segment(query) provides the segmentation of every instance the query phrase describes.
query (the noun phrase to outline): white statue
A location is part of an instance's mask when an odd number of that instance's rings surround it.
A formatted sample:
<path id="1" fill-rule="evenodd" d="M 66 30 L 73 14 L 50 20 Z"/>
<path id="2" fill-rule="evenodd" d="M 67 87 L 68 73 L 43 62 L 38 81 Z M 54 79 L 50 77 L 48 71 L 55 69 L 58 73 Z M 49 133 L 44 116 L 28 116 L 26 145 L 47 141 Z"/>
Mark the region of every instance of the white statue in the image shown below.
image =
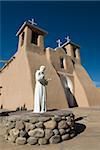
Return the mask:
<path id="1" fill-rule="evenodd" d="M 35 88 L 34 103 L 34 111 L 35 113 L 39 113 L 42 112 L 40 113 L 46 112 L 46 86 L 48 83 L 49 78 L 47 81 L 45 78 L 44 72 L 46 68 L 44 67 L 46 66 L 40 66 L 40 69 L 36 71 L 35 75 L 36 83 Z"/>

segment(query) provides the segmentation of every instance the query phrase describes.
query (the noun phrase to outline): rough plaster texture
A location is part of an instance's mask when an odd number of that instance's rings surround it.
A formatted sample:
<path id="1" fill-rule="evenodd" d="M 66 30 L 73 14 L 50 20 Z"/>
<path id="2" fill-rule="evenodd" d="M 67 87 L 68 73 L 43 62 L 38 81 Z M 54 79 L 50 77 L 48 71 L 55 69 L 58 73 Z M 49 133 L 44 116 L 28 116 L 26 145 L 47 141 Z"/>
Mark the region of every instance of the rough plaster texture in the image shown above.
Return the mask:
<path id="1" fill-rule="evenodd" d="M 94 106 L 99 105 L 100 107 L 100 90 L 95 87 L 92 81 L 85 70 L 82 66 L 83 65 L 76 64 L 75 67 L 74 75 L 75 89 L 75 96 L 77 100 L 77 104 L 78 102 L 79 106 L 84 107 Z"/>
<path id="2" fill-rule="evenodd" d="M 1 81 L 2 89 L 0 99 L 0 104 L 3 104 L 4 108 L 11 109 L 15 109 L 20 106 L 23 106 L 25 104 L 30 109 L 32 109 L 33 103 L 33 92 L 31 79 L 29 67 L 28 62 L 26 55 L 26 52 L 21 49 L 21 51 L 17 53 L 16 52 L 15 58 L 2 72 L 0 75 L 1 77 Z"/>

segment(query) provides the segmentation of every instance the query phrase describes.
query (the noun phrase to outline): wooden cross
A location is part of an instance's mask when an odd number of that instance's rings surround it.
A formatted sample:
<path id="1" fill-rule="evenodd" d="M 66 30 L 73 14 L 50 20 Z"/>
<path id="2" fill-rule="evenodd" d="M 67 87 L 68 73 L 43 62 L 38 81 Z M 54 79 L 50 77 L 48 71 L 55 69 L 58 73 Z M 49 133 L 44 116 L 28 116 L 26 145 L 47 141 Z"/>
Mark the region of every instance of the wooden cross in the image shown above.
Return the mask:
<path id="1" fill-rule="evenodd" d="M 34 21 L 36 20 L 32 18 L 32 20 L 28 20 L 32 25 L 36 25 L 38 24 Z"/>
<path id="2" fill-rule="evenodd" d="M 59 48 L 60 47 L 61 47 L 62 42 L 61 41 L 59 38 L 56 42 L 57 42 Z"/>
<path id="3" fill-rule="evenodd" d="M 70 42 L 71 41 L 70 36 L 68 36 L 64 38 L 68 41 L 66 42 Z"/>

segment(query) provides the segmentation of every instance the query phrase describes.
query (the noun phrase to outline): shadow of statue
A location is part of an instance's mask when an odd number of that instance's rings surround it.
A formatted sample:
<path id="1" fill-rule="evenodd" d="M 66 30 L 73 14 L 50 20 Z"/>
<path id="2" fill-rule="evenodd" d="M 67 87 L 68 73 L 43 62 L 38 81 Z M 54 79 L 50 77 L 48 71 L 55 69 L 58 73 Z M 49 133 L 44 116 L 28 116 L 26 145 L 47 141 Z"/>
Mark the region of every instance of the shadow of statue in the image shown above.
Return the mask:
<path id="1" fill-rule="evenodd" d="M 83 119 L 85 119 L 83 118 L 87 116 L 82 116 L 84 117 L 79 117 L 74 120 L 75 122 L 74 127 L 70 132 L 70 139 L 72 139 L 79 135 L 80 134 L 85 131 L 86 127 L 87 126 L 83 124 L 76 121 L 79 121 Z"/>
<path id="2" fill-rule="evenodd" d="M 75 123 L 75 127 L 76 137 L 79 133 L 80 134 L 85 131 L 86 127 L 87 126 L 81 123 Z"/>
<path id="3" fill-rule="evenodd" d="M 75 135 L 71 138 L 73 138 L 85 131 L 86 127 L 87 126 L 81 123 L 76 121 L 84 120 L 83 119 L 87 116 L 82 116 L 84 117 L 79 117 L 75 119 L 75 123 L 74 127 Z"/>

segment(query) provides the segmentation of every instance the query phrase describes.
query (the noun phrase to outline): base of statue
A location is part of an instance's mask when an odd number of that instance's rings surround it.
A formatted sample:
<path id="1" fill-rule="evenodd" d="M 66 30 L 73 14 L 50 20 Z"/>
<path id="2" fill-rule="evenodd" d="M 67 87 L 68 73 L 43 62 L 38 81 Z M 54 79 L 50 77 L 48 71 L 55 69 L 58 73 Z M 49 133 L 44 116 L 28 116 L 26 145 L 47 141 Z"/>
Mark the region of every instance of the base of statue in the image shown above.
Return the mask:
<path id="1" fill-rule="evenodd" d="M 33 113 L 33 111 L 14 112 L 8 114 L 10 115 L 5 117 L 4 116 L 0 117 L 4 120 L 3 122 L 3 126 L 5 129 L 6 130 L 5 139 L 11 142 L 18 143 L 16 144 L 23 145 L 29 143 L 27 144 L 33 145 L 37 144 L 40 145 L 51 144 L 55 144 L 63 141 L 68 140 L 72 138 L 76 135 L 75 128 L 75 122 L 74 115 L 72 112 L 65 110 L 51 110 L 53 111 L 48 111 L 44 113 Z"/>

